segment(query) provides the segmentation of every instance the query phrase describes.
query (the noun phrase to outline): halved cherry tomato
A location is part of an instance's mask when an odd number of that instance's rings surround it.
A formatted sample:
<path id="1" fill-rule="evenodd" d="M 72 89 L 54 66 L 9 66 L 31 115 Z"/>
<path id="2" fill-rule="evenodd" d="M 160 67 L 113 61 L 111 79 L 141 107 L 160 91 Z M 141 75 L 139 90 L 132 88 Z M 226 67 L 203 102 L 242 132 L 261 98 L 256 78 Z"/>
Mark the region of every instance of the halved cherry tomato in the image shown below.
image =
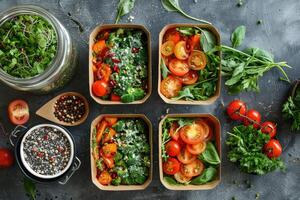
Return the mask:
<path id="1" fill-rule="evenodd" d="M 180 183 L 184 183 L 182 184 L 186 183 L 191 180 L 192 177 L 188 177 L 184 176 L 180 171 L 175 174 L 174 175 L 175 180 Z"/>
<path id="2" fill-rule="evenodd" d="M 101 97 L 106 96 L 109 92 L 109 88 L 108 83 L 103 80 L 97 80 L 99 81 L 95 81 L 92 85 L 92 91 L 94 95 Z"/>
<path id="3" fill-rule="evenodd" d="M 109 185 L 111 183 L 112 179 L 110 175 L 107 171 L 102 171 L 98 178 L 99 183 L 103 185 Z"/>
<path id="4" fill-rule="evenodd" d="M 111 73 L 112 75 L 112 71 L 109 65 L 104 63 L 103 62 L 99 68 L 98 67 L 97 74 L 97 78 L 100 80 L 105 80 L 103 81 L 108 82 L 110 79 Z"/>
<path id="5" fill-rule="evenodd" d="M 173 54 L 175 46 L 175 43 L 172 41 L 166 41 L 166 42 L 162 44 L 161 49 L 161 53 L 165 56 L 169 56 Z"/>
<path id="6" fill-rule="evenodd" d="M 9 118 L 12 123 L 16 125 L 21 125 L 26 123 L 29 119 L 29 107 L 27 103 L 23 100 L 15 100 L 11 102 L 8 107 L 8 112 Z"/>
<path id="7" fill-rule="evenodd" d="M 182 165 L 181 166 L 180 172 L 185 176 L 188 177 L 192 177 L 200 175 L 203 172 L 204 168 L 205 168 L 203 163 L 198 159 L 197 159 L 192 162 L 188 164 Z"/>
<path id="8" fill-rule="evenodd" d="M 200 34 L 197 34 L 190 37 L 190 43 L 189 41 L 190 45 L 190 50 L 192 51 L 196 49 L 200 49 Z"/>
<path id="9" fill-rule="evenodd" d="M 275 124 L 271 122 L 267 121 L 261 124 L 261 132 L 269 135 L 271 139 L 272 138 L 276 135 L 276 133 L 277 129 Z"/>
<path id="10" fill-rule="evenodd" d="M 109 126 L 113 126 L 115 123 L 116 125 L 116 123 L 118 120 L 118 118 L 114 117 L 105 117 L 104 120 L 107 121 Z"/>
<path id="11" fill-rule="evenodd" d="M 164 173 L 168 174 L 169 175 L 173 175 L 177 173 L 180 169 L 180 164 L 177 159 L 169 157 L 167 161 L 163 163 L 163 169 Z"/>
<path id="12" fill-rule="evenodd" d="M 109 143 L 111 144 L 107 144 L 102 147 L 102 152 L 104 157 L 109 158 L 115 157 L 113 156 L 116 154 L 117 150 L 117 145 L 114 143 Z"/>
<path id="13" fill-rule="evenodd" d="M 189 55 L 186 48 L 186 41 L 181 41 L 176 44 L 174 49 L 174 53 L 176 57 L 177 58 L 181 60 L 185 60 L 188 59 Z"/>
<path id="14" fill-rule="evenodd" d="M 205 142 L 207 142 L 211 140 L 214 136 L 214 127 L 213 129 L 214 125 L 213 122 L 208 118 L 203 118 L 203 119 L 207 124 L 209 128 L 209 133 L 207 137 L 205 138 L 204 139 Z"/>
<path id="15" fill-rule="evenodd" d="M 173 41 L 175 44 L 179 42 L 180 40 L 180 34 L 177 30 L 176 32 L 176 29 L 171 29 L 167 31 L 164 37 L 166 41 Z"/>
<path id="16" fill-rule="evenodd" d="M 204 128 L 201 124 L 197 123 L 194 123 L 190 125 L 186 125 L 180 129 L 180 136 L 183 141 L 188 144 L 196 144 L 204 140 L 204 138 L 208 135 L 204 129 Z"/>
<path id="17" fill-rule="evenodd" d="M 161 83 L 160 90 L 163 95 L 167 98 L 172 98 L 177 96 L 182 87 L 182 84 L 180 80 L 170 75 L 171 76 L 166 77 Z"/>
<path id="18" fill-rule="evenodd" d="M 187 149 L 191 154 L 198 155 L 205 151 L 206 147 L 206 142 L 202 141 L 202 142 L 197 143 L 199 144 L 187 145 Z"/>
<path id="19" fill-rule="evenodd" d="M 121 97 L 113 93 L 111 95 L 111 101 L 120 101 L 121 99 Z"/>
<path id="20" fill-rule="evenodd" d="M 239 100 L 236 99 L 236 100 L 231 101 L 227 107 L 227 113 L 231 119 L 236 120 L 243 120 L 245 115 L 246 115 L 247 109 L 246 105 L 243 101 Z"/>
<path id="21" fill-rule="evenodd" d="M 191 69 L 196 70 L 201 70 L 205 68 L 207 61 L 205 53 L 201 51 L 195 50 L 194 49 L 189 57 L 188 62 L 188 63 Z"/>
<path id="22" fill-rule="evenodd" d="M 115 158 L 108 158 L 103 156 L 102 158 L 107 168 L 111 169 L 112 168 L 115 166 L 114 159 Z"/>
<path id="23" fill-rule="evenodd" d="M 193 70 L 190 70 L 189 72 L 182 77 L 181 78 L 182 83 L 186 85 L 190 85 L 196 83 L 199 77 L 198 74 L 199 73 Z"/>
<path id="24" fill-rule="evenodd" d="M 196 156 L 192 154 L 185 148 L 181 148 L 180 154 L 178 155 L 177 156 L 178 160 L 182 163 L 184 164 L 188 164 L 192 162 L 196 159 L 197 159 L 197 156 Z"/>
<path id="25" fill-rule="evenodd" d="M 183 76 L 189 72 L 189 68 L 187 62 L 180 60 L 176 59 L 173 59 L 169 62 L 169 66 L 168 67 L 172 73 L 173 74 L 177 76 Z"/>
<path id="26" fill-rule="evenodd" d="M 246 114 L 246 117 L 244 119 L 244 124 L 245 126 L 252 125 L 253 125 L 254 128 L 258 129 L 260 127 L 261 117 L 260 113 L 258 111 L 251 109 L 253 110 L 249 110 Z"/>
<path id="27" fill-rule="evenodd" d="M 280 156 L 282 152 L 282 147 L 278 140 L 274 139 L 271 139 L 266 145 L 265 143 L 264 150 L 266 155 L 270 158 L 276 158 L 280 157 Z"/>
<path id="28" fill-rule="evenodd" d="M 95 43 L 94 44 L 92 48 L 95 53 L 97 54 L 101 53 L 102 50 L 106 48 L 106 45 L 105 40 L 100 40 Z"/>
<path id="29" fill-rule="evenodd" d="M 169 134 L 173 140 L 177 141 L 179 137 L 179 131 L 176 130 L 180 127 L 179 126 L 177 122 L 173 122 L 171 125 L 169 132 Z"/>
<path id="30" fill-rule="evenodd" d="M 103 137 L 103 141 L 102 142 L 103 144 L 107 142 L 111 141 L 116 134 L 116 131 L 112 128 L 109 127 L 109 128 L 105 130 Z"/>
<path id="31" fill-rule="evenodd" d="M 174 157 L 172 156 L 177 156 L 180 152 L 180 145 L 178 144 L 179 143 L 173 140 L 172 140 L 168 142 L 165 147 L 166 149 L 166 151 L 168 155 Z"/>
<path id="32" fill-rule="evenodd" d="M 0 168 L 8 168 L 12 166 L 14 162 L 14 156 L 12 152 L 8 149 L 4 148 L 0 148 Z"/>
<path id="33" fill-rule="evenodd" d="M 202 119 L 198 119 L 194 122 L 199 124 L 203 127 L 204 133 L 204 137 L 203 135 L 204 139 L 208 137 L 210 128 L 209 127 L 209 126 L 206 121 L 205 121 Z"/>
<path id="34" fill-rule="evenodd" d="M 96 142 L 99 143 L 101 140 L 104 132 L 108 125 L 107 121 L 103 120 L 97 125 L 97 126 Z"/>

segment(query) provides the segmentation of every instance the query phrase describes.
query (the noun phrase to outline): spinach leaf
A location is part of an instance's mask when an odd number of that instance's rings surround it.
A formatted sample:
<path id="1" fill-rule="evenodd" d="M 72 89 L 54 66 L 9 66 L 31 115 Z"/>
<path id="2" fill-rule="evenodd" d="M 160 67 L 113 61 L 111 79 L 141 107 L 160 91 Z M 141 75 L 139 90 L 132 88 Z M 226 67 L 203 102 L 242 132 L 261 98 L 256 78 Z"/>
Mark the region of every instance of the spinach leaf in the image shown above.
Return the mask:
<path id="1" fill-rule="evenodd" d="M 268 52 L 265 50 L 258 48 L 247 48 L 244 52 L 249 54 L 250 55 L 262 60 L 266 61 L 266 62 L 270 61 L 268 62 L 274 62 L 274 55 L 269 52 Z"/>
<path id="2" fill-rule="evenodd" d="M 205 151 L 201 154 L 200 154 L 198 158 L 203 161 L 210 164 L 215 165 L 220 164 L 220 162 L 221 162 L 217 151 L 213 143 L 209 142 L 208 141 Z"/>
<path id="3" fill-rule="evenodd" d="M 179 185 L 175 179 L 169 176 L 165 176 L 164 178 L 163 176 L 163 180 L 169 184 L 172 185 Z"/>
<path id="4" fill-rule="evenodd" d="M 214 35 L 209 31 L 204 29 L 200 29 L 201 31 L 201 39 L 200 37 L 201 46 L 204 52 L 206 53 L 212 50 L 216 45 L 216 39 Z"/>
<path id="5" fill-rule="evenodd" d="M 165 79 L 168 75 L 170 72 L 165 63 L 163 59 L 161 59 L 161 67 L 160 65 L 161 69 L 162 77 Z"/>
<path id="6" fill-rule="evenodd" d="M 191 36 L 196 34 L 198 33 L 197 29 L 196 29 L 192 27 L 180 27 L 175 29 L 182 34 L 187 36 Z"/>
<path id="7" fill-rule="evenodd" d="M 211 167 L 206 168 L 203 173 L 199 176 L 193 179 L 190 183 L 194 185 L 199 185 L 207 183 L 213 181 L 217 175 L 217 169 L 215 167 L 209 166 Z"/>
<path id="8" fill-rule="evenodd" d="M 133 9 L 135 2 L 135 0 L 119 0 L 118 8 L 117 10 L 117 14 L 116 18 L 115 23 L 118 23 L 121 17 L 127 14 Z"/>
<path id="9" fill-rule="evenodd" d="M 27 196 L 32 200 L 36 200 L 36 192 L 37 192 L 35 183 L 30 180 L 26 178 L 24 178 L 23 182 L 25 191 Z"/>
<path id="10" fill-rule="evenodd" d="M 172 12 L 177 12 L 184 16 L 193 20 L 198 21 L 204 23 L 211 24 L 210 22 L 200 19 L 193 17 L 189 15 L 183 11 L 179 4 L 179 0 L 161 0 L 161 2 L 163 6 L 167 11 Z"/>
<path id="11" fill-rule="evenodd" d="M 237 27 L 233 32 L 231 36 L 232 47 L 235 48 L 239 47 L 242 43 L 245 37 L 246 29 L 246 27 L 242 25 L 242 26 Z"/>

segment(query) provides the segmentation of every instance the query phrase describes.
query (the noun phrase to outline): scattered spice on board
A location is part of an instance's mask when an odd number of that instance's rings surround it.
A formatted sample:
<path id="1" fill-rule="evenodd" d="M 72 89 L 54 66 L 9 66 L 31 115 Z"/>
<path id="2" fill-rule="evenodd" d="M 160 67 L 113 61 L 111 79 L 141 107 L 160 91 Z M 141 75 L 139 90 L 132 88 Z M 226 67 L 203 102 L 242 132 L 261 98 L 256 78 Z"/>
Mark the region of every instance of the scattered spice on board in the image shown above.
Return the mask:
<path id="1" fill-rule="evenodd" d="M 80 120 L 84 115 L 86 111 L 85 104 L 84 100 L 81 97 L 73 95 L 63 95 L 57 100 L 54 106 L 55 109 L 54 114 L 57 119 L 64 122 L 73 124 L 74 123 Z"/>

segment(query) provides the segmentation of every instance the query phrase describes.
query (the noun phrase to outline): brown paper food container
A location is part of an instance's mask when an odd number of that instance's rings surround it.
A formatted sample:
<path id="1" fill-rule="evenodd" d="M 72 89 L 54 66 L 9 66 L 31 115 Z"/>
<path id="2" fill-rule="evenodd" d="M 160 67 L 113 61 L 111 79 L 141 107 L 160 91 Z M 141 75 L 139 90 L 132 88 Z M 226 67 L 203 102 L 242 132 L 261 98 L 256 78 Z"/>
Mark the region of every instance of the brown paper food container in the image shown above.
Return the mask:
<path id="1" fill-rule="evenodd" d="M 100 104 L 107 105 L 112 105 L 131 104 L 141 104 L 145 102 L 150 96 L 152 91 L 152 85 L 151 54 L 151 39 L 150 32 L 143 25 L 129 24 L 108 24 L 104 25 L 100 25 L 95 28 L 90 35 L 89 40 L 89 89 L 91 97 L 98 103 Z M 146 35 L 147 36 L 148 61 L 148 89 L 147 93 L 143 99 L 136 101 L 128 103 L 125 103 L 107 100 L 103 100 L 99 97 L 95 96 L 92 91 L 92 85 L 94 81 L 94 77 L 92 68 L 93 64 L 92 60 L 93 58 L 93 54 L 92 47 L 94 43 L 94 40 L 97 34 L 102 31 L 105 30 L 118 29 L 116 28 L 133 29 L 142 30 Z"/>
<path id="2" fill-rule="evenodd" d="M 163 185 L 168 189 L 171 190 L 209 190 L 215 188 L 221 181 L 221 163 L 218 169 L 218 174 L 215 180 L 206 184 L 200 185 L 171 185 L 164 181 L 163 177 L 164 177 L 163 173 L 162 164 L 163 163 L 162 158 L 161 145 L 162 147 L 162 131 L 163 133 L 162 126 L 164 121 L 168 118 L 180 118 L 178 117 L 185 118 L 207 118 L 215 125 L 213 125 L 216 144 L 217 150 L 220 158 L 221 160 L 221 126 L 219 120 L 214 116 L 210 114 L 168 114 L 160 121 L 159 126 L 159 166 L 160 180 Z"/>
<path id="3" fill-rule="evenodd" d="M 165 36 L 166 31 L 173 28 L 184 27 L 197 27 L 209 30 L 216 37 L 216 41 L 218 46 L 220 45 L 220 35 L 218 31 L 214 26 L 207 24 L 169 24 L 164 27 L 161 31 L 159 35 L 159 49 L 158 56 L 159 54 L 158 67 L 158 93 L 159 95 L 163 100 L 164 101 L 169 104 L 173 104 L 194 105 L 208 105 L 213 103 L 218 99 L 220 95 L 221 85 L 221 65 L 219 65 L 218 79 L 217 84 L 216 93 L 210 98 L 206 100 L 200 101 L 173 100 L 171 99 L 166 98 L 160 91 L 160 87 L 162 79 L 161 74 L 161 68 L 160 70 L 162 56 L 161 55 L 161 50 L 164 34 Z M 219 51 L 218 55 L 221 59 L 221 54 Z"/>
<path id="4" fill-rule="evenodd" d="M 151 122 L 150 121 L 145 115 L 141 114 L 101 114 L 103 115 L 99 115 L 96 119 L 92 121 L 91 125 L 90 140 L 90 149 L 91 169 L 91 177 L 92 181 L 99 189 L 109 191 L 121 191 L 138 190 L 142 190 L 146 189 L 151 182 L 152 181 L 153 173 L 153 144 L 152 135 L 153 131 Z M 104 117 L 108 117 L 127 118 L 139 118 L 143 119 L 148 126 L 149 137 L 150 151 L 150 159 L 151 165 L 149 170 L 149 176 L 145 183 L 141 185 L 123 185 L 115 186 L 111 185 L 109 186 L 101 185 L 98 181 L 96 177 L 97 173 L 96 164 L 93 156 L 92 141 L 93 135 L 93 131 L 96 126 Z"/>

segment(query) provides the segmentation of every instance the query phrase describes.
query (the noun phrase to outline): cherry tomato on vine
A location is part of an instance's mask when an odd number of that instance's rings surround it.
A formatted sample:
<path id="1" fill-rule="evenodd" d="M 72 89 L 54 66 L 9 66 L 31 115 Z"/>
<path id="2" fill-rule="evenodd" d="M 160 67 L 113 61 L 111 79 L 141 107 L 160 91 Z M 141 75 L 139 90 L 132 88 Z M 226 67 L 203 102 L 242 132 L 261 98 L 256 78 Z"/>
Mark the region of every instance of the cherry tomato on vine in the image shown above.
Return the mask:
<path id="1" fill-rule="evenodd" d="M 253 125 L 254 128 L 258 129 L 260 127 L 261 117 L 261 116 L 259 112 L 253 109 L 249 110 L 246 114 L 246 115 L 244 119 L 244 125 L 246 126 Z"/>
<path id="2" fill-rule="evenodd" d="M 231 101 L 227 107 L 227 113 L 231 119 L 236 120 L 243 120 L 245 115 L 246 115 L 247 109 L 246 105 L 243 101 L 239 100 L 234 100 L 232 101 Z"/>
<path id="3" fill-rule="evenodd" d="M 269 135 L 271 139 L 272 138 L 276 135 L 276 133 L 277 129 L 275 124 L 271 122 L 267 121 L 261 124 L 261 132 Z"/>
<path id="4" fill-rule="evenodd" d="M 271 139 L 264 147 L 265 154 L 270 158 L 277 158 L 281 155 L 282 151 L 282 147 L 278 140 L 275 139 Z"/>

